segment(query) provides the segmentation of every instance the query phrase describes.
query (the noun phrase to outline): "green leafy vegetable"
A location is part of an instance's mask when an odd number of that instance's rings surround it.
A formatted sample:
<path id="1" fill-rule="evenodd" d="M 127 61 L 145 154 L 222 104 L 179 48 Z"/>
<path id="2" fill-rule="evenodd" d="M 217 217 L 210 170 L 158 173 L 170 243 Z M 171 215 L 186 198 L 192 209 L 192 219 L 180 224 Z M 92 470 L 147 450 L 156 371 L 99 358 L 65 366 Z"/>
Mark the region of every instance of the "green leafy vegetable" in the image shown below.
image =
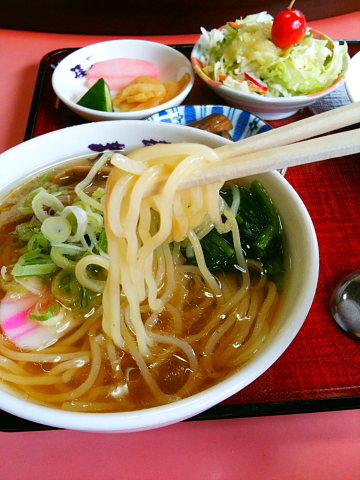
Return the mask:
<path id="1" fill-rule="evenodd" d="M 106 234 L 105 228 L 103 228 L 100 233 L 98 241 L 98 245 L 99 249 L 106 253 L 108 253 L 108 242 Z"/>
<path id="2" fill-rule="evenodd" d="M 241 243 L 246 258 L 260 261 L 268 275 L 276 282 L 278 289 L 282 290 L 282 281 L 284 270 L 283 250 L 280 220 L 276 209 L 262 184 L 258 181 L 253 181 L 249 188 L 239 186 L 240 202 L 236 217 L 240 233 Z M 206 263 L 210 271 L 215 272 L 219 270 L 226 271 L 235 271 L 238 267 L 231 233 L 221 234 L 214 229 L 200 241 L 203 250 Z M 229 188 L 221 190 L 220 194 L 230 207 L 233 199 L 233 191 Z M 187 263 L 196 264 L 196 260 L 194 256 L 187 255 L 184 249 Z"/>
<path id="3" fill-rule="evenodd" d="M 235 250 L 231 242 L 227 240 L 225 236 L 220 234 L 214 229 L 201 240 L 201 244 L 206 264 L 210 271 L 227 270 L 233 270 L 236 260 Z M 192 264 L 196 264 L 196 257 L 188 257 L 188 263 Z"/>

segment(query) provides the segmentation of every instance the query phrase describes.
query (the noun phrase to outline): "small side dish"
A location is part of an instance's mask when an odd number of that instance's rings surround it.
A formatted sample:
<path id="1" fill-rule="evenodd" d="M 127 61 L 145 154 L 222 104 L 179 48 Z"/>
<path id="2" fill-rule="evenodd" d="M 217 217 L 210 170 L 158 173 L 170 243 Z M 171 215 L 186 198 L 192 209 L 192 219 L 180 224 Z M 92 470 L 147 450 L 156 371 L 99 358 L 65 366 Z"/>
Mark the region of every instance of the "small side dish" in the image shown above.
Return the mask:
<path id="1" fill-rule="evenodd" d="M 76 113 L 87 120 L 94 121 L 122 119 L 143 119 L 163 109 L 179 105 L 186 98 L 192 87 L 194 80 L 194 73 L 190 62 L 185 56 L 174 48 L 157 42 L 130 39 L 128 40 L 115 40 L 93 44 L 75 51 L 62 60 L 55 69 L 52 79 L 52 83 L 55 93 L 64 104 Z"/>
<path id="2" fill-rule="evenodd" d="M 191 77 L 189 73 L 185 73 L 182 78 L 177 81 L 161 81 L 159 68 L 154 63 L 144 60 L 129 58 L 117 58 L 95 63 L 89 70 L 86 76 L 89 89 L 80 99 L 77 104 L 88 108 L 110 112 L 116 111 L 125 112 L 149 109 L 165 103 L 176 97 L 190 83 Z"/>
<path id="3" fill-rule="evenodd" d="M 213 115 L 218 115 L 225 116 L 232 125 L 228 132 L 232 140 L 235 141 L 261 133 L 271 129 L 271 127 L 259 118 L 247 112 L 224 105 L 180 105 L 180 106 L 165 110 L 153 115 L 146 120 L 156 122 L 173 123 L 183 125 L 190 125 L 200 121 L 206 118 L 213 118 Z M 220 133 L 210 129 L 214 133 Z M 226 129 L 221 127 L 222 131 Z"/>

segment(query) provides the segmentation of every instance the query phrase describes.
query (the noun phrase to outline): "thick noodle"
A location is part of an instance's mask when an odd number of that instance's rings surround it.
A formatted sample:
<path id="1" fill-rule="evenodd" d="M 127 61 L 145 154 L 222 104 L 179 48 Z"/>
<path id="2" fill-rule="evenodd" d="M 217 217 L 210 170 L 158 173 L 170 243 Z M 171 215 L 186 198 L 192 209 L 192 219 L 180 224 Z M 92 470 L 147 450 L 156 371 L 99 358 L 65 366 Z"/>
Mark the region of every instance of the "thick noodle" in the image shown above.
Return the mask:
<path id="1" fill-rule="evenodd" d="M 229 207 L 219 194 L 221 183 L 179 191 L 178 186 L 197 170 L 219 160 L 215 151 L 203 145 L 183 143 L 152 146 L 137 150 L 126 157 L 120 154 L 113 154 L 111 172 L 107 181 L 105 205 L 91 199 L 92 205 L 104 214 L 109 254 L 89 254 L 77 262 L 75 273 L 80 285 L 102 295 L 102 306 L 90 314 L 79 326 L 52 346 L 40 351 L 28 352 L 15 350 L 4 336 L 0 337 L 0 378 L 41 403 L 75 411 L 105 411 L 130 410 L 171 402 L 201 390 L 225 377 L 252 357 L 263 345 L 271 329 L 270 321 L 276 308 L 278 294 L 275 285 L 267 279 L 260 264 L 247 261 L 243 254 L 236 216 L 240 200 L 238 189 L 233 189 L 232 203 Z M 212 273 L 207 266 L 200 240 L 214 228 L 221 234 L 226 233 L 232 236 L 236 254 L 237 273 Z M 90 201 L 85 187 L 95 178 L 96 170 L 105 164 L 108 157 L 99 161 L 75 190 L 82 200 Z M 95 279 L 89 272 L 89 266 L 106 271 L 106 281 Z M 197 265 L 186 265 L 181 249 L 193 252 Z M 251 271 L 256 271 L 256 281 L 252 280 Z"/>

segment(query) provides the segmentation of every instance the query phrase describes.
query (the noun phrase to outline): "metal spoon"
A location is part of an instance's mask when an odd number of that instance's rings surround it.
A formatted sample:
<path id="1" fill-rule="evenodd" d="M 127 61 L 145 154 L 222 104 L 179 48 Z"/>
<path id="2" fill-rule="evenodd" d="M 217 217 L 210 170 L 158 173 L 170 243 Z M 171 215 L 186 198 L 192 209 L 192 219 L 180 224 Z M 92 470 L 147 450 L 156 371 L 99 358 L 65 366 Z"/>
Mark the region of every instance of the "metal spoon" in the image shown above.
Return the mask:
<path id="1" fill-rule="evenodd" d="M 336 323 L 348 334 L 356 339 L 360 340 L 360 271 L 356 271 L 347 276 L 338 284 L 333 293 L 331 299 L 331 312 Z"/>

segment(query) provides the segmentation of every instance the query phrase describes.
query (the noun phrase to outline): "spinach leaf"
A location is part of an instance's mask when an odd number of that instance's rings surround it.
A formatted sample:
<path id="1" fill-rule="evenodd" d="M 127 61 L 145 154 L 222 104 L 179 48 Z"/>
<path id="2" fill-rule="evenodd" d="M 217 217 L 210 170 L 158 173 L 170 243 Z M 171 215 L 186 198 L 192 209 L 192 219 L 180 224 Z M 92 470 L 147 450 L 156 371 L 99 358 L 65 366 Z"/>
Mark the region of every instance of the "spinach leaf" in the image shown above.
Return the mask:
<path id="1" fill-rule="evenodd" d="M 236 263 L 236 259 L 235 250 L 231 242 L 229 242 L 225 236 L 220 234 L 214 229 L 201 240 L 201 244 L 206 264 L 210 271 L 214 272 L 219 270 L 228 271 L 233 270 Z M 187 263 L 196 265 L 197 264 L 195 256 L 187 258 Z"/>
<path id="2" fill-rule="evenodd" d="M 281 231 L 281 223 L 276 209 L 262 184 L 258 181 L 253 181 L 249 188 L 239 186 L 240 202 L 236 217 L 239 228 L 242 247 L 245 256 L 249 259 L 254 259 L 261 262 L 266 272 L 276 283 L 279 290 L 283 288 L 284 261 L 283 256 L 283 247 Z M 214 229 L 200 241 L 203 250 L 206 263 L 210 271 L 234 271 L 236 267 L 236 257 L 231 233 L 221 235 Z M 222 197 L 230 207 L 233 200 L 233 192 L 231 188 L 226 188 L 219 191 Z M 188 263 L 196 264 L 195 257 L 187 258 Z"/>

